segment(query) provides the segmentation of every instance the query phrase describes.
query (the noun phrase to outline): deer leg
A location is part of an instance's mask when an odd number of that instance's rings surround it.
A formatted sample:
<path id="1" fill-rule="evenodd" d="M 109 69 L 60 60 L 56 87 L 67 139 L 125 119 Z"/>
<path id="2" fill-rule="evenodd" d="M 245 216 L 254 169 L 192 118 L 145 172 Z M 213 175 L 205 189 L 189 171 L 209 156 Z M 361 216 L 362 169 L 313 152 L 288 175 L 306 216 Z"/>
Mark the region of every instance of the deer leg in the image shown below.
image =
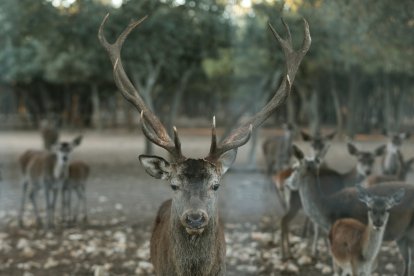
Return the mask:
<path id="1" fill-rule="evenodd" d="M 66 200 L 66 193 L 67 193 L 65 185 L 64 185 L 61 190 L 61 218 L 63 223 L 66 223 L 67 221 L 67 217 Z"/>
<path id="2" fill-rule="evenodd" d="M 313 239 L 312 244 L 311 253 L 313 257 L 317 257 L 317 245 L 319 237 L 319 228 L 317 224 L 316 223 L 312 223 L 313 225 Z"/>
<path id="3" fill-rule="evenodd" d="M 19 226 L 22 227 L 24 226 L 23 219 L 24 212 L 25 206 L 26 195 L 28 186 L 28 182 L 29 181 L 25 180 L 22 185 L 22 189 L 23 189 L 22 195 L 21 204 L 19 212 Z"/>
<path id="4" fill-rule="evenodd" d="M 85 185 L 82 185 L 80 188 L 81 190 L 83 206 L 83 222 L 86 223 L 87 221 L 87 203 L 86 198 Z"/>
<path id="5" fill-rule="evenodd" d="M 42 221 L 39 215 L 37 206 L 36 197 L 36 193 L 38 193 L 34 190 L 36 189 L 32 189 L 29 194 L 29 197 L 31 201 L 35 215 L 36 219 L 37 226 L 40 227 L 41 227 L 42 223 Z"/>
<path id="6" fill-rule="evenodd" d="M 292 257 L 291 256 L 289 241 L 289 225 L 290 223 L 296 215 L 299 210 L 301 206 L 299 194 L 298 193 L 294 193 L 290 199 L 290 203 L 289 205 L 290 207 L 287 213 L 282 217 L 281 222 L 281 231 L 282 253 L 282 258 L 285 260 Z"/>
<path id="7" fill-rule="evenodd" d="M 51 224 L 52 228 L 54 226 L 55 212 L 56 203 L 58 194 L 58 188 L 54 187 L 53 189 L 52 187 L 52 194 L 51 207 L 50 205 L 51 211 Z"/>
<path id="8" fill-rule="evenodd" d="M 411 253 L 408 246 L 408 241 L 404 238 L 399 240 L 398 239 L 397 243 L 399 250 L 404 262 L 404 267 L 402 275 L 405 276 L 409 276 L 411 271 L 410 270 L 411 262 L 410 257 Z"/>

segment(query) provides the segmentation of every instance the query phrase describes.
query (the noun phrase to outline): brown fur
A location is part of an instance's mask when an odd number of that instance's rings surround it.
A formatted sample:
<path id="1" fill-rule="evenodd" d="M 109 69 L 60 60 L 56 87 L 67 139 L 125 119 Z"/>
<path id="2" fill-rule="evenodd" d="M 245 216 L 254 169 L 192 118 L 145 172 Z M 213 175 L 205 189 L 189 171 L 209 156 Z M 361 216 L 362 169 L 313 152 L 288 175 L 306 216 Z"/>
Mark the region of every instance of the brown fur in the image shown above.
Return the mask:
<path id="1" fill-rule="evenodd" d="M 183 226 L 179 223 L 175 224 L 173 229 L 171 229 L 171 217 L 172 211 L 171 209 L 172 201 L 168 200 L 163 203 L 159 209 L 155 222 L 150 244 L 151 248 L 150 252 L 156 275 L 169 275 L 196 276 L 225 275 L 225 243 L 223 227 L 222 223 L 215 217 L 211 223 L 211 227 L 207 227 L 203 233 L 199 236 L 191 236 L 187 234 Z M 183 259 L 181 252 L 185 252 L 185 256 L 191 256 L 194 258 Z"/>
<path id="2" fill-rule="evenodd" d="M 336 221 L 332 227 L 329 233 L 329 242 L 330 240 L 332 254 L 334 255 L 337 262 L 343 263 L 348 262 L 354 258 L 357 257 L 357 258 L 361 257 L 359 253 L 362 252 L 363 244 L 359 241 L 364 240 L 362 236 L 366 236 L 366 226 L 358 220 L 350 218 L 344 218 Z"/>
<path id="3" fill-rule="evenodd" d="M 68 171 L 68 176 L 69 180 L 71 180 L 73 185 L 78 185 L 80 184 L 88 178 L 90 171 L 90 167 L 85 162 L 81 161 L 73 161 L 69 164 Z"/>

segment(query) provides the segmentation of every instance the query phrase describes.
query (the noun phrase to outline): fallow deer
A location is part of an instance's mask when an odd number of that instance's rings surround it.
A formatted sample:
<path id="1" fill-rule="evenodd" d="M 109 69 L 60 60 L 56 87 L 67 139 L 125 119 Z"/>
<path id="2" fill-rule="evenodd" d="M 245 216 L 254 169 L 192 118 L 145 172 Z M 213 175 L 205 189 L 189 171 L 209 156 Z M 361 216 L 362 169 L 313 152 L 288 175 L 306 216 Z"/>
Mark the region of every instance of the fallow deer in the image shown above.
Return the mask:
<path id="1" fill-rule="evenodd" d="M 158 156 L 141 155 L 139 159 L 148 174 L 158 179 L 168 180 L 173 191 L 172 199 L 163 203 L 158 211 L 154 226 L 150 243 L 150 257 L 157 275 L 226 275 L 225 256 L 226 249 L 223 226 L 220 221 L 218 211 L 218 193 L 221 178 L 235 160 L 238 148 L 248 142 L 252 131 L 264 122 L 277 108 L 287 96 L 289 92 L 299 66 L 310 46 L 311 40 L 308 23 L 304 20 L 305 31 L 302 47 L 298 50 L 293 49 L 291 36 L 288 26 L 283 21 L 287 34 L 287 39 L 283 39 L 269 23 L 270 29 L 282 48 L 286 58 L 286 65 L 287 73 L 270 102 L 261 110 L 243 124 L 234 130 L 221 142 L 217 142 L 215 123 L 213 118 L 212 135 L 212 140 L 209 154 L 203 159 L 186 158 L 181 151 L 181 144 L 175 127 L 173 140 L 163 125 L 152 111 L 148 109 L 139 93 L 130 81 L 122 65 L 120 52 L 123 44 L 129 33 L 143 21 L 146 17 L 130 23 L 112 45 L 104 37 L 103 30 L 108 14 L 100 26 L 98 36 L 101 43 L 108 53 L 113 66 L 113 71 L 115 82 L 123 96 L 141 112 L 142 130 L 147 139 L 169 152 L 171 158 L 170 162 Z"/>
<path id="2" fill-rule="evenodd" d="M 399 171 L 404 169 L 403 164 L 404 166 L 403 156 L 400 150 L 402 144 L 404 140 L 408 139 L 411 135 L 407 132 L 403 132 L 401 133 L 388 135 L 390 139 L 387 144 L 386 148 L 385 153 L 382 160 L 382 175 L 398 175 L 402 172 Z"/>
<path id="3" fill-rule="evenodd" d="M 361 185 L 357 185 L 358 195 L 358 199 L 365 204 L 368 210 L 368 224 L 366 225 L 355 219 L 351 218 L 346 218 L 337 220 L 330 229 L 329 236 L 330 249 L 336 273 L 339 273 L 338 267 L 342 269 L 342 275 L 365 276 L 371 275 L 374 269 L 374 265 L 382 243 L 384 233 L 389 217 L 389 213 L 392 208 L 400 203 L 405 193 L 405 189 L 400 189 L 393 194 L 386 196 L 375 196 L 366 191 Z"/>
<path id="4" fill-rule="evenodd" d="M 262 147 L 265 159 L 266 169 L 268 175 L 278 172 L 289 167 L 291 162 L 292 154 L 291 150 L 294 133 L 294 129 L 293 124 L 287 123 L 283 125 L 283 130 L 284 132 L 282 136 L 273 137 L 266 139 L 263 143 Z"/>
<path id="5" fill-rule="evenodd" d="M 381 151 L 384 147 L 383 145 L 372 151 L 360 151 L 351 143 L 347 144 L 349 154 L 357 157 L 357 164 L 349 171 L 345 173 L 340 173 L 332 169 L 325 166 L 322 166 L 319 172 L 320 182 L 320 190 L 326 195 L 333 194 L 349 186 L 353 186 L 363 182 L 369 174 L 371 174 L 376 156 L 381 155 Z M 282 197 L 286 207 L 285 213 L 280 220 L 282 257 L 285 259 L 290 257 L 291 255 L 289 247 L 289 225 L 298 212 L 302 207 L 302 205 L 298 191 L 290 189 L 286 184 L 287 178 L 291 176 L 293 169 L 291 168 L 278 174 L 274 179 L 281 179 L 276 186 L 279 189 L 278 194 L 283 196 Z M 312 241 L 312 254 L 316 255 L 316 249 L 319 232 L 317 225 L 313 225 L 314 233 Z M 329 147 L 330 146 L 325 145 L 316 149 L 312 143 L 311 146 L 316 154 L 316 157 L 326 153 Z"/>
<path id="6" fill-rule="evenodd" d="M 76 222 L 78 217 L 80 205 L 82 204 L 83 220 L 85 223 L 87 220 L 87 214 L 86 191 L 86 183 L 89 176 L 90 171 L 90 167 L 85 162 L 81 161 L 74 161 L 69 164 L 68 171 L 68 175 L 66 180 L 63 185 L 62 190 L 62 206 L 61 210 L 62 214 L 62 220 L 68 222 Z M 72 195 L 73 191 L 77 197 L 77 202 L 74 208 L 73 217 L 72 214 Z"/>
<path id="7" fill-rule="evenodd" d="M 19 163 L 23 174 L 23 192 L 19 216 L 19 222 L 22 227 L 23 225 L 23 216 L 25 205 L 26 193 L 29 188 L 29 197 L 33 207 L 38 225 L 42 224 L 38 211 L 36 197 L 39 190 L 43 189 L 45 193 L 47 220 L 46 227 L 52 227 L 54 223 L 54 212 L 57 195 L 58 190 L 62 188 L 64 182 L 68 174 L 68 164 L 70 155 L 73 149 L 81 143 L 82 137 L 81 135 L 70 142 L 60 142 L 52 146 L 52 151 L 44 150 L 29 150 L 22 154 L 19 159 Z"/>
<path id="8" fill-rule="evenodd" d="M 304 154 L 298 147 L 294 146 L 293 149 L 294 155 L 299 162 L 286 184 L 293 190 L 298 190 L 304 210 L 307 216 L 327 233 L 332 224 L 337 220 L 343 218 L 351 218 L 356 219 L 365 224 L 367 223 L 367 209 L 365 205 L 359 201 L 357 189 L 354 187 L 345 188 L 336 193 L 328 195 L 322 192 L 319 185 L 320 179 L 320 175 L 318 169 L 322 155 L 311 158 L 305 158 Z M 405 264 L 403 276 L 407 276 L 412 275 L 412 250 L 414 246 L 414 185 L 400 182 L 393 182 L 391 183 L 383 183 L 367 189 L 370 194 L 374 194 L 378 196 L 387 196 L 394 193 L 402 187 L 405 191 L 405 195 L 400 204 L 396 206 L 390 211 L 390 215 L 388 223 L 384 233 L 384 241 L 396 241 Z"/>

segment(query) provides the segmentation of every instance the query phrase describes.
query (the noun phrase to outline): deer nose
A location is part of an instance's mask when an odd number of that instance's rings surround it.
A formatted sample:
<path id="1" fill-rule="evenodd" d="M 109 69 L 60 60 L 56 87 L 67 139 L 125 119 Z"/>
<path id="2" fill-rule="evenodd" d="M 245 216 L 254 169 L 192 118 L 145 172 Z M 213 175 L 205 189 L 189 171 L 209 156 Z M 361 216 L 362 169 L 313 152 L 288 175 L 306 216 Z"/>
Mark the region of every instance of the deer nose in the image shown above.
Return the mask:
<path id="1" fill-rule="evenodd" d="M 66 162 L 68 161 L 68 157 L 67 156 L 63 156 L 62 159 L 65 163 Z"/>
<path id="2" fill-rule="evenodd" d="M 191 228 L 198 228 L 202 227 L 205 223 L 207 218 L 207 216 L 204 212 L 200 211 L 198 212 L 191 212 L 186 214 L 185 219 L 185 223 Z"/>
<path id="3" fill-rule="evenodd" d="M 370 175 L 371 174 L 371 170 L 366 170 L 366 175 Z"/>

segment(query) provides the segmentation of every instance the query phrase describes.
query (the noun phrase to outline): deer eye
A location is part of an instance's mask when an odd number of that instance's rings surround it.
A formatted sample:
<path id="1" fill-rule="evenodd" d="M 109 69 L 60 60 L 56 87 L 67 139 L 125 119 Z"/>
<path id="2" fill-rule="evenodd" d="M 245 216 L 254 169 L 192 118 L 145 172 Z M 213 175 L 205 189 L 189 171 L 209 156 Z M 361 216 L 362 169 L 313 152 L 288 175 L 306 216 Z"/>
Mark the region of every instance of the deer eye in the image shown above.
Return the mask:
<path id="1" fill-rule="evenodd" d="M 212 186 L 212 188 L 215 192 L 216 191 L 218 190 L 220 185 L 218 184 L 216 184 Z"/>
<path id="2" fill-rule="evenodd" d="M 172 190 L 176 191 L 179 190 L 179 186 L 172 184 L 171 185 Z"/>

